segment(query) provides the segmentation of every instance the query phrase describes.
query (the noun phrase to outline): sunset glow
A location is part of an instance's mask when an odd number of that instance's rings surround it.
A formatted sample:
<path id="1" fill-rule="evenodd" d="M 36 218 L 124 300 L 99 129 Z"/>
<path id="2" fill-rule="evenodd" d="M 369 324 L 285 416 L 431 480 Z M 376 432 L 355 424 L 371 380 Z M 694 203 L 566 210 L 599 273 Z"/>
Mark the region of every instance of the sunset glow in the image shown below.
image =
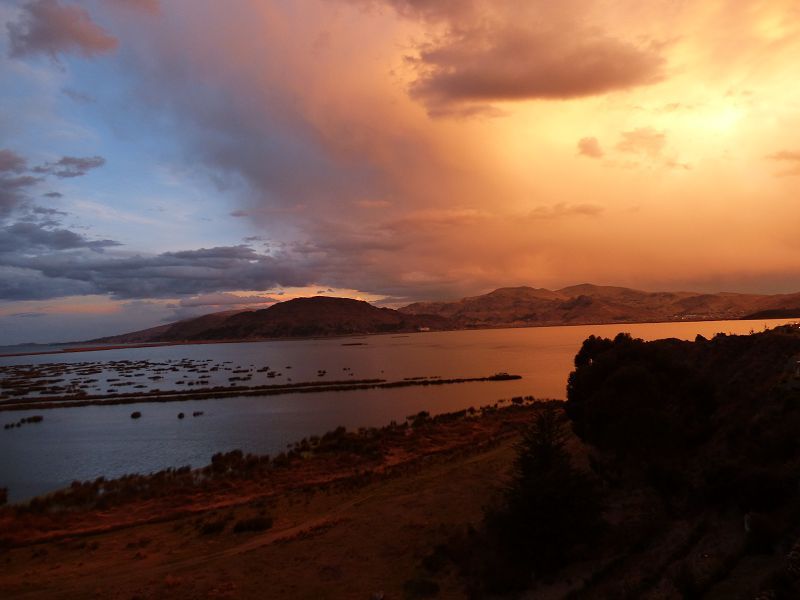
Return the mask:
<path id="1" fill-rule="evenodd" d="M 788 292 L 800 289 L 800 205 L 796 199 L 800 173 L 800 79 L 800 5 L 792 0 L 705 0 L 701 2 L 418 0 L 163 0 L 11 0 L 0 7 L 0 273 L 0 343 L 80 338 L 159 324 L 168 320 L 319 292 L 399 304 L 420 300 L 456 298 L 510 285 L 556 288 L 586 281 L 654 290 Z"/>

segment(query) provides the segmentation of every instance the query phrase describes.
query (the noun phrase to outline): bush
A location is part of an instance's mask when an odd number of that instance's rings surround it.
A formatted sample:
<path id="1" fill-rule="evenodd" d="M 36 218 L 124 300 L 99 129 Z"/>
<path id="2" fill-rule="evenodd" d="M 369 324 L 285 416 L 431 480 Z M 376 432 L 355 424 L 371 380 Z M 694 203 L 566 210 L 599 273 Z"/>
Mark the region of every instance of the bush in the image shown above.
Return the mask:
<path id="1" fill-rule="evenodd" d="M 563 413 L 554 407 L 546 407 L 538 414 L 533 425 L 524 435 L 515 464 L 515 478 L 508 489 L 502 509 L 489 516 L 489 525 L 495 528 L 512 559 L 535 565 L 538 572 L 548 572 L 558 568 L 568 559 L 573 547 L 590 541 L 597 535 L 601 521 L 601 506 L 598 492 L 588 475 L 574 468 L 565 447 L 566 434 Z"/>
<path id="2" fill-rule="evenodd" d="M 549 576 L 571 560 L 596 539 L 602 528 L 600 495 L 589 475 L 573 467 L 566 448 L 566 424 L 563 412 L 554 406 L 545 406 L 536 416 L 534 423 L 524 435 L 518 449 L 514 477 L 498 507 L 486 512 L 482 530 L 454 543 L 451 548 L 451 556 L 469 578 L 472 595 L 476 597 L 520 591 L 527 587 L 534 572 L 537 577 Z"/>
<path id="3" fill-rule="evenodd" d="M 440 589 L 438 583 L 429 579 L 421 577 L 417 577 L 406 581 L 403 586 L 405 597 L 410 599 L 419 598 L 426 598 L 438 595 Z"/>
<path id="4" fill-rule="evenodd" d="M 621 333 L 613 341 L 589 336 L 575 358 L 575 370 L 569 375 L 566 407 L 577 434 L 585 441 L 602 450 L 611 451 L 619 457 L 634 457 L 639 464 L 642 458 L 684 456 L 708 437 L 710 421 L 718 393 L 712 379 L 691 359 L 678 340 L 663 340 L 658 343 L 648 343 Z"/>
<path id="5" fill-rule="evenodd" d="M 203 535 L 216 535 L 222 533 L 226 527 L 227 521 L 226 519 L 219 519 L 202 523 L 200 527 L 200 533 Z"/>
<path id="6" fill-rule="evenodd" d="M 240 520 L 235 523 L 233 530 L 234 533 L 253 532 L 265 531 L 271 528 L 273 524 L 273 520 L 271 517 L 261 516 L 257 516 Z"/>

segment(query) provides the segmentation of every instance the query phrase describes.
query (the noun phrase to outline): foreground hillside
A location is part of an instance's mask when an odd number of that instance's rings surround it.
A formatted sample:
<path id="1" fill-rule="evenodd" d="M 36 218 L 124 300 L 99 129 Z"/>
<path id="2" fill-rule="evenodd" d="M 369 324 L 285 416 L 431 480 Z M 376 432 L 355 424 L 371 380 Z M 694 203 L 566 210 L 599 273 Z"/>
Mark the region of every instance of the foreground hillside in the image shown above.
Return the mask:
<path id="1" fill-rule="evenodd" d="M 369 598 L 382 591 L 386 598 L 403 598 L 407 587 L 428 576 L 418 560 L 466 523 L 479 521 L 482 507 L 493 498 L 507 477 L 519 432 L 539 409 L 526 402 L 498 410 L 494 407 L 433 418 L 417 414 L 405 424 L 355 434 L 340 430 L 300 443 L 290 453 L 271 458 L 244 456 L 235 452 L 215 456 L 211 465 L 201 471 L 171 470 L 157 475 L 87 483 L 20 507 L 0 508 L 0 595 L 4 598 L 309 598 Z M 462 586 L 454 572 L 443 585 L 442 597 L 462 598 Z"/>
<path id="2" fill-rule="evenodd" d="M 343 298 L 319 297 L 294 299 L 260 310 L 216 313 L 136 332 L 93 340 L 92 343 L 141 343 L 354 335 L 425 330 L 615 323 L 656 322 L 753 318 L 789 318 L 800 315 L 800 294 L 770 296 L 726 293 L 702 294 L 687 292 L 647 292 L 625 288 L 583 284 L 554 291 L 528 287 L 502 288 L 487 294 L 450 302 L 429 302 L 412 304 L 397 310 L 376 307 L 366 302 Z"/>

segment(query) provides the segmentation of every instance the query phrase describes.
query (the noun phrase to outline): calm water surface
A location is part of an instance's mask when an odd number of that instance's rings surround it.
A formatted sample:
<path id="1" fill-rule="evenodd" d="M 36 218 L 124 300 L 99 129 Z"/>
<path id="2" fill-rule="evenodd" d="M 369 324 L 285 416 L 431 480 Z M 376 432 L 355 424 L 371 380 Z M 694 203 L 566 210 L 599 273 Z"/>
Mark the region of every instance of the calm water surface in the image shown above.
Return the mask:
<path id="1" fill-rule="evenodd" d="M 711 337 L 716 333 L 745 333 L 788 322 L 773 320 L 559 327 L 420 333 L 402 336 L 386 335 L 361 338 L 137 348 L 70 354 L 0 358 L 0 365 L 127 360 L 167 361 L 184 359 L 230 361 L 239 365 L 271 365 L 291 374 L 294 381 L 315 381 L 318 369 L 326 369 L 334 380 L 348 367 L 357 379 L 377 377 L 391 380 L 422 376 L 463 377 L 483 376 L 505 371 L 523 376 L 523 380 L 381 390 L 316 393 L 112 406 L 100 406 L 0 413 L 0 425 L 34 414 L 43 414 L 44 422 L 0 432 L 0 487 L 8 487 L 11 502 L 66 486 L 71 481 L 149 472 L 169 467 L 206 465 L 213 453 L 239 448 L 246 452 L 277 454 L 289 443 L 343 425 L 349 428 L 380 426 L 426 409 L 433 414 L 488 404 L 504 398 L 530 394 L 540 398 L 564 398 L 566 380 L 581 342 L 591 334 L 612 337 L 623 330 L 643 339 Z M 190 413 L 203 410 L 204 416 L 177 420 L 177 412 Z M 138 409 L 143 418 L 132 421 L 129 414 Z"/>

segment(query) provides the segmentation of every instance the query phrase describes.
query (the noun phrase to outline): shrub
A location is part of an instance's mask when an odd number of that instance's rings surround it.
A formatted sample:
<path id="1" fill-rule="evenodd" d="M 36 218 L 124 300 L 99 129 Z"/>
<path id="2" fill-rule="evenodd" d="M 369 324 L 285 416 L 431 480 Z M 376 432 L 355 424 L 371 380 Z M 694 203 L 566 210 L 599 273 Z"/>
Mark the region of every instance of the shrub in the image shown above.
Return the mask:
<path id="1" fill-rule="evenodd" d="M 233 533 L 254 532 L 264 531 L 271 528 L 273 524 L 273 520 L 271 517 L 263 516 L 257 516 L 240 520 L 236 522 L 233 528 Z"/>
<path id="2" fill-rule="evenodd" d="M 226 519 L 219 519 L 205 522 L 200 525 L 200 533 L 203 535 L 214 535 L 222 533 L 226 527 L 227 521 Z"/>
<path id="3" fill-rule="evenodd" d="M 422 577 L 416 577 L 405 582 L 403 586 L 405 597 L 410 599 L 417 598 L 426 598 L 438 595 L 440 590 L 439 586 L 435 581 Z"/>
<path id="4" fill-rule="evenodd" d="M 587 474 L 573 467 L 565 447 L 566 436 L 563 412 L 551 405 L 542 409 L 519 445 L 514 477 L 499 507 L 486 512 L 483 530 L 466 541 L 469 550 L 458 559 L 462 570 L 472 578 L 473 595 L 479 597 L 522 590 L 529 584 L 533 570 L 538 577 L 551 574 L 577 555 L 579 549 L 591 543 L 598 536 L 602 525 L 600 496 L 593 482 Z"/>
<path id="5" fill-rule="evenodd" d="M 710 416 L 714 409 L 717 393 L 714 383 L 698 365 L 687 357 L 688 352 L 679 352 L 681 342 L 666 339 L 658 343 L 648 343 L 621 333 L 614 340 L 589 337 L 575 358 L 575 370 L 569 375 L 566 407 L 577 434 L 583 439 L 601 450 L 609 450 L 621 457 L 636 457 L 637 463 L 642 458 L 684 455 L 704 440 L 708 434 Z"/>

